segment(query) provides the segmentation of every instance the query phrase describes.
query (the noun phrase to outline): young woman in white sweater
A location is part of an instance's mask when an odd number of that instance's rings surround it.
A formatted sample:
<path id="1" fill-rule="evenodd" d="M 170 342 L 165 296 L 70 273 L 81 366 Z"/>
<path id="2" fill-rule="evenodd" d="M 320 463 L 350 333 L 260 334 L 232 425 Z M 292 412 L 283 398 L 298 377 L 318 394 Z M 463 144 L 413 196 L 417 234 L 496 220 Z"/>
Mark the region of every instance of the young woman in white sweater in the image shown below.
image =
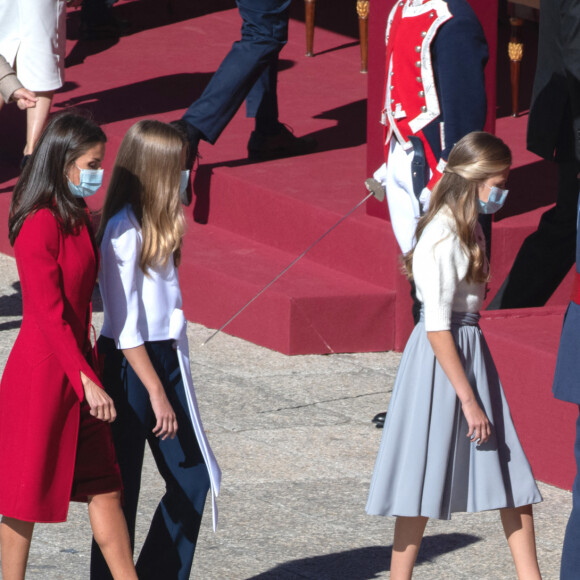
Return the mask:
<path id="1" fill-rule="evenodd" d="M 391 563 L 391 580 L 410 579 L 428 518 L 449 519 L 452 512 L 475 512 L 498 508 L 519 579 L 536 580 L 541 578 L 536 556 L 532 504 L 542 501 L 529 465 L 519 442 L 493 361 L 478 324 L 479 316 L 489 275 L 484 236 L 478 221 L 478 213 L 493 213 L 501 207 L 507 195 L 505 188 L 511 162 L 510 149 L 499 139 L 485 132 L 474 132 L 461 139 L 452 150 L 444 174 L 433 191 L 428 212 L 418 221 L 415 248 L 404 257 L 407 275 L 414 280 L 423 309 L 420 323 L 416 325 L 404 351 L 391 399 L 368 498 L 367 513 L 397 516 Z"/>

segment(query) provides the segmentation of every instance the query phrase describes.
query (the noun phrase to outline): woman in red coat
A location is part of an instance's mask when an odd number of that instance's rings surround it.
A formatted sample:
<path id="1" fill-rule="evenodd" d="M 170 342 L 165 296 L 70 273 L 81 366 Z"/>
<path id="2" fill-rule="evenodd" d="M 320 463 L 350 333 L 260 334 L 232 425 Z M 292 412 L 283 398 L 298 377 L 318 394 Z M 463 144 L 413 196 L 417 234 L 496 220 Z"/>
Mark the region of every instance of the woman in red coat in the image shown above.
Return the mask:
<path id="1" fill-rule="evenodd" d="M 98 268 L 98 254 L 93 240 L 87 206 L 82 198 L 95 192 L 102 181 L 101 161 L 104 155 L 106 136 L 96 124 L 82 116 L 67 113 L 52 118 L 15 187 L 10 213 L 9 234 L 14 250 L 22 287 L 23 317 L 21 329 L 8 360 L 0 386 L 0 512 L 3 516 L 0 526 L 1 565 L 4 580 L 20 580 L 24 578 L 34 522 L 60 522 L 66 520 L 69 501 L 86 501 L 95 538 L 101 547 L 114 578 L 136 579 L 126 525 L 120 506 L 121 483 L 108 423 L 115 419 L 115 408 L 87 360 L 89 352 L 90 303 Z"/>

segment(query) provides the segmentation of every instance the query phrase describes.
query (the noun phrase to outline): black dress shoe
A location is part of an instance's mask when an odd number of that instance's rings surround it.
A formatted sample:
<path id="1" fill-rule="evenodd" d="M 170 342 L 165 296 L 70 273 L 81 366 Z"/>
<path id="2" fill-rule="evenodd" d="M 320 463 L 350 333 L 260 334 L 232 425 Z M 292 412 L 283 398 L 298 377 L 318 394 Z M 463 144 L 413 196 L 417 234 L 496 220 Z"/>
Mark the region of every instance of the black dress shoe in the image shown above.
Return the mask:
<path id="1" fill-rule="evenodd" d="M 296 137 L 288 127 L 281 124 L 279 133 L 273 134 L 264 134 L 257 131 L 252 131 L 248 144 L 248 158 L 255 160 L 269 160 L 281 158 L 308 154 L 314 151 L 317 146 L 317 141 L 311 136 Z"/>
<path id="2" fill-rule="evenodd" d="M 185 191 L 180 194 L 180 199 L 183 205 L 188 206 L 191 204 L 193 195 L 192 186 L 193 172 L 193 168 L 195 161 L 198 157 L 198 152 L 199 138 L 192 138 L 188 123 L 182 119 L 181 119 L 170 122 L 169 124 L 180 132 L 189 144 L 186 159 L 186 167 L 190 172 L 190 177 Z"/>
<path id="3" fill-rule="evenodd" d="M 386 412 L 382 412 L 375 415 L 372 420 L 372 424 L 373 422 L 377 428 L 383 428 L 384 426 L 385 421 L 386 417 Z"/>
<path id="4" fill-rule="evenodd" d="M 130 21 L 117 17 L 109 10 L 109 15 L 104 19 L 97 23 L 89 21 L 83 21 L 81 27 L 81 39 L 86 40 L 117 39 L 125 33 L 130 26 Z"/>

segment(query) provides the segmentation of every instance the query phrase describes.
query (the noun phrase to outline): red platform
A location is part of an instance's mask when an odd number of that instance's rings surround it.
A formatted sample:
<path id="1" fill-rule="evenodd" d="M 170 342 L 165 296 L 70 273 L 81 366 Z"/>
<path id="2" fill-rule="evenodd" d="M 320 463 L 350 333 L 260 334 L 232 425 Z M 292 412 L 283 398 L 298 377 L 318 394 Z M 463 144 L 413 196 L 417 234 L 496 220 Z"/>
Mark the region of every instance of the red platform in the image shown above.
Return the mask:
<path id="1" fill-rule="evenodd" d="M 215 145 L 201 144 L 202 160 L 195 178 L 195 204 L 187 210 L 188 229 L 180 272 L 187 318 L 214 328 L 219 327 L 313 242 L 366 195 L 362 182 L 381 157 L 376 90 L 369 91 L 369 151 L 367 168 L 367 76 L 359 74 L 360 54 L 356 38 L 321 18 L 315 35 L 315 58 L 305 58 L 305 30 L 301 20 L 291 20 L 289 45 L 283 50 L 279 80 L 280 116 L 298 135 L 311 134 L 320 142 L 317 152 L 309 156 L 255 164 L 247 161 L 246 146 L 253 123 L 240 111 Z M 384 216 L 368 215 L 363 207 L 345 221 L 227 328 L 228 332 L 287 354 L 402 349 L 411 324 L 408 282 L 400 274 L 396 243 Z M 118 145 L 128 127 L 140 118 L 177 119 L 203 89 L 235 39 L 239 38 L 240 19 L 228 0 L 177 0 L 160 4 L 159 0 L 121 1 L 114 9 L 133 23 L 128 35 L 117 42 L 68 42 L 67 84 L 55 98 L 55 111 L 72 105 L 90 110 L 110 137 L 104 171 L 109 175 Z M 514 417 L 538 478 L 569 488 L 572 480 L 573 407 L 552 401 L 550 390 L 561 320 L 567 292 L 566 281 L 547 310 L 493 314 L 482 323 L 505 385 Z M 545 191 L 553 191 L 553 169 L 524 152 L 525 119 L 498 119 L 497 132 L 513 147 L 515 162 L 508 205 L 494 225 L 492 292 L 508 271 L 522 239 L 535 228 L 541 211 L 551 202 Z M 0 251 L 9 252 L 6 226 L 10 195 L 16 179 L 24 135 L 23 115 L 12 106 L 0 111 Z M 370 89 L 380 73 L 384 24 L 380 12 L 388 5 L 376 2 L 371 4 Z M 357 22 L 351 1 L 339 1 L 341 21 Z M 69 17 L 71 37 L 78 29 L 78 12 Z M 485 27 L 493 37 L 494 16 Z M 90 202 L 100 208 L 103 193 Z M 490 9 L 489 0 L 476 0 Z"/>
<path id="2" fill-rule="evenodd" d="M 551 389 L 563 316 L 569 297 L 572 278 L 570 273 L 544 308 L 483 313 L 482 326 L 499 371 L 520 437 L 538 479 L 570 489 L 575 475 L 573 448 L 577 407 L 553 399 Z M 514 161 L 508 184 L 511 192 L 505 208 L 494 217 L 491 262 L 492 278 L 489 286 L 488 301 L 493 297 L 505 278 L 525 237 L 536 229 L 540 216 L 555 200 L 556 173 L 554 165 L 543 161 L 525 150 L 527 113 L 515 118 L 509 117 L 510 88 L 507 49 L 509 30 L 505 17 L 500 16 L 498 28 L 497 2 L 486 0 L 469 0 L 481 21 L 490 47 L 490 61 L 486 69 L 486 87 L 488 95 L 488 116 L 486 129 L 496 133 L 511 147 Z M 382 130 L 378 123 L 378 112 L 382 107 L 384 68 L 384 23 L 390 7 L 395 3 L 374 3 L 370 25 L 369 72 L 369 110 L 367 171 L 372 172 L 383 159 Z M 396 307 L 393 321 L 395 325 L 395 348 L 402 349 L 412 326 L 408 285 L 402 278 L 397 284 Z M 528 103 L 535 69 L 535 53 L 537 49 L 537 31 L 532 24 L 526 24 L 524 31 L 526 43 L 526 56 L 522 65 L 521 104 Z M 386 207 L 370 199 L 367 210 L 370 214 L 388 220 Z"/>
<path id="3" fill-rule="evenodd" d="M 291 20 L 289 45 L 283 51 L 279 78 L 280 116 L 299 135 L 309 133 L 316 137 L 320 145 L 315 155 L 266 163 L 249 163 L 245 147 L 254 123 L 240 111 L 214 147 L 202 142 L 200 152 L 203 157 L 195 179 L 196 202 L 187 212 L 189 230 L 185 241 L 183 265 L 180 269 L 187 317 L 215 328 L 222 324 L 299 254 L 365 196 L 366 76 L 359 73 L 359 45 L 349 37 L 318 28 L 315 59 L 304 58 L 304 24 Z M 176 119 L 202 91 L 234 40 L 239 38 L 241 23 L 236 9 L 219 10 L 210 2 L 172 2 L 173 12 L 169 15 L 163 2 L 122 2 L 115 10 L 133 23 L 129 35 L 116 42 L 69 42 L 67 84 L 55 99 L 55 110 L 71 105 L 91 110 L 110 138 L 104 171 L 110 170 L 119 141 L 129 126 L 140 118 Z M 239 317 L 226 331 L 289 354 L 391 349 L 395 345 L 389 318 L 395 300 L 390 282 L 397 267 L 395 255 L 386 251 L 391 233 L 383 224 L 365 215 L 363 206 Z M 11 140 L 1 140 L 6 161 L 0 168 L 1 211 L 6 215 L 21 146 L 22 125 L 7 117 L 20 116 L 13 108 L 2 110 L 1 127 L 11 132 Z M 74 34 L 78 14 L 69 14 L 69 30 Z M 2 251 L 9 251 L 4 229 L 0 241 Z M 98 208 L 102 202 L 102 193 L 91 204 Z"/>
<path id="4" fill-rule="evenodd" d="M 571 490 L 576 470 L 573 451 L 575 436 L 575 424 L 578 414 L 577 406 L 554 400 L 551 390 L 563 314 L 563 307 L 546 307 L 540 308 L 485 312 L 481 326 L 489 344 L 502 381 L 518 433 L 537 479 Z"/>

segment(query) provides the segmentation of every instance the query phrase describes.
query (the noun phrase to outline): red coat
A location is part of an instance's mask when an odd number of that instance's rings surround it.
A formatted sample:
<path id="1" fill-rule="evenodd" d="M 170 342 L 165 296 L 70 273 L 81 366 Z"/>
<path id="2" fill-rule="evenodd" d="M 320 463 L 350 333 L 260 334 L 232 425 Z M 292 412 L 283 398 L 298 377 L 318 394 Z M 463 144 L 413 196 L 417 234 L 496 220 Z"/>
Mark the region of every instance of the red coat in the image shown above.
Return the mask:
<path id="1" fill-rule="evenodd" d="M 14 245 L 15 255 L 22 287 L 23 317 L 21 329 L 9 357 L 0 385 L 0 513 L 21 520 L 40 522 L 56 522 L 66 520 L 72 485 L 79 427 L 79 409 L 84 393 L 80 376 L 81 371 L 99 384 L 97 377 L 83 356 L 88 342 L 88 315 L 97 273 L 97 261 L 87 228 L 83 227 L 77 235 L 64 235 L 50 210 L 42 209 L 26 219 Z"/>

